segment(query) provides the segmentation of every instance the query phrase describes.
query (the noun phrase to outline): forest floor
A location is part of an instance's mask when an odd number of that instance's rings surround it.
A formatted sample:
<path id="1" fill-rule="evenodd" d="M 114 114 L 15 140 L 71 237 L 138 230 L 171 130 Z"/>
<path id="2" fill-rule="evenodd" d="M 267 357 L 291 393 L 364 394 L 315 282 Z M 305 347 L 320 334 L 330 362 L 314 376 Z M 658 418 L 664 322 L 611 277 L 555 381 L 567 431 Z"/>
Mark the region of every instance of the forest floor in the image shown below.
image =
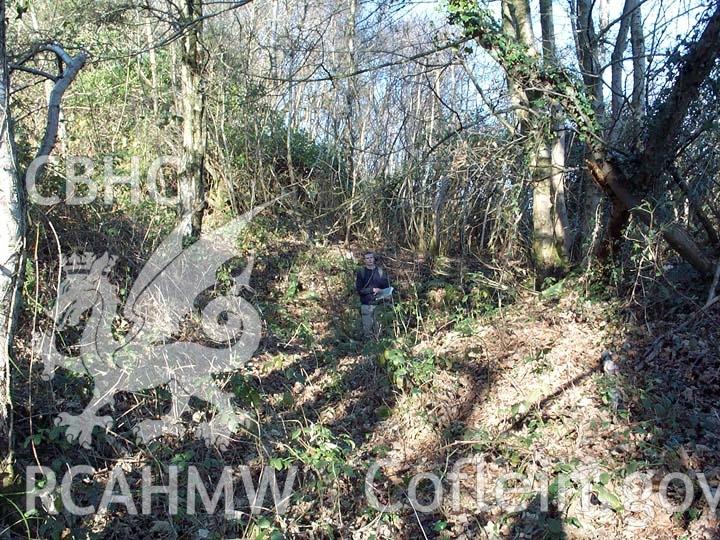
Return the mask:
<path id="1" fill-rule="evenodd" d="M 169 393 L 161 388 L 139 395 L 117 394 L 114 410 L 116 426 L 106 434 L 97 434 L 91 451 L 68 442 L 52 422 L 57 413 L 82 406 L 92 388 L 88 381 L 61 373 L 51 382 L 40 381 L 28 345 L 17 369 L 24 374 L 14 390 L 19 464 L 51 464 L 59 475 L 68 464 L 91 464 L 97 473 L 72 485 L 76 498 L 96 505 L 113 467 L 121 466 L 138 501 L 143 467 L 150 466 L 159 485 L 170 464 L 199 469 L 204 478 L 217 480 L 224 467 L 249 467 L 256 479 L 266 464 L 275 470 L 280 488 L 297 467 L 290 503 L 282 515 L 270 509 L 253 516 L 236 483 L 236 516 L 169 511 L 168 505 L 155 504 L 150 515 L 131 515 L 122 503 L 88 516 L 30 514 L 12 530 L 17 537 L 74 538 L 350 538 L 354 539 L 489 538 L 719 538 L 717 517 L 708 508 L 704 486 L 712 499 L 720 482 L 720 331 L 720 301 L 704 310 L 688 296 L 681 301 L 670 300 L 653 316 L 580 279 L 568 277 L 540 293 L 510 283 L 503 276 L 460 261 L 427 262 L 408 252 L 395 252 L 384 261 L 399 292 L 394 305 L 385 308 L 383 339 L 366 345 L 359 340 L 359 315 L 353 288 L 354 259 L 343 247 L 312 239 L 296 240 L 258 238 L 283 256 L 259 256 L 252 283 L 256 290 L 253 300 L 264 320 L 263 341 L 252 361 L 218 383 L 235 393 L 237 405 L 251 415 L 255 426 L 236 435 L 224 449 L 206 447 L 200 439 L 166 437 L 146 445 L 134 440 L 131 427 L 139 417 L 168 403 Z M 28 322 L 18 339 L 20 351 L 28 342 Z M 390 511 L 378 511 L 377 505 L 400 503 Z"/>

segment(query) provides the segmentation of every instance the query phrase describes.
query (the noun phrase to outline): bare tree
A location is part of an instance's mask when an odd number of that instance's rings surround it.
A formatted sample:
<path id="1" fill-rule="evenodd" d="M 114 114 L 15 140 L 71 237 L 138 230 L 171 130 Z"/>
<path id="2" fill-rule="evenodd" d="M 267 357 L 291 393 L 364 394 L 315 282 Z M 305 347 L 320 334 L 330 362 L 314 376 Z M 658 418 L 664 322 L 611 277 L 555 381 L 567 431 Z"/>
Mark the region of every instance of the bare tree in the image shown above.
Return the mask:
<path id="1" fill-rule="evenodd" d="M 13 134 L 13 118 L 10 106 L 10 75 L 13 70 L 22 71 L 52 81 L 52 89 L 49 95 L 44 134 L 35 156 L 39 163 L 50 154 L 56 142 L 60 117 L 60 106 L 63 95 L 86 61 L 87 56 L 83 51 L 72 58 L 60 45 L 52 43 L 38 44 L 10 64 L 6 41 L 7 33 L 6 2 L 0 0 L 0 187 L 0 290 L 0 447 L 7 450 L 0 472 L 8 471 L 12 465 L 10 376 L 9 367 L 11 362 L 14 332 L 19 300 L 19 288 L 22 278 L 26 224 L 25 220 L 26 204 L 24 190 Z M 32 65 L 35 58 L 49 52 L 55 57 L 58 73 L 52 74 Z M 41 174 L 41 168 L 34 173 Z"/>

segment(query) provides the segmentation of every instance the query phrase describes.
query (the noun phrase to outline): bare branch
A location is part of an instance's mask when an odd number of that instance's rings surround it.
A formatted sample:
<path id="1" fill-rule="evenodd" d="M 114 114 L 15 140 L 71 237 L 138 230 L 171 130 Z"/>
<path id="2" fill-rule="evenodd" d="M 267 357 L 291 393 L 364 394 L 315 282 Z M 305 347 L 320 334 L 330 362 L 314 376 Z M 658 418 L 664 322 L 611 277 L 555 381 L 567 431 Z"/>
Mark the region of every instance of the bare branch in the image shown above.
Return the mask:
<path id="1" fill-rule="evenodd" d="M 58 81 L 58 76 L 48 73 L 42 70 L 26 66 L 15 64 L 9 64 L 9 68 L 10 72 L 17 71 L 21 71 L 25 72 L 47 79 L 54 81 Z"/>
<path id="2" fill-rule="evenodd" d="M 669 94 L 656 114 L 642 155 L 641 168 L 637 175 L 638 185 L 646 187 L 651 185 L 652 179 L 664 170 L 665 166 L 673 157 L 677 136 L 690 105 L 698 95 L 701 84 L 708 76 L 720 54 L 720 5 L 718 5 L 701 36 L 692 46 L 683 59 L 678 76 Z"/>
<path id="3" fill-rule="evenodd" d="M 64 70 L 56 80 L 53 88 L 50 94 L 48 106 L 46 126 L 44 135 L 35 157 L 36 159 L 41 157 L 48 156 L 56 142 L 60 113 L 60 103 L 64 93 L 85 63 L 88 57 L 87 53 L 82 52 L 71 58 L 63 49 L 56 45 L 51 48 L 61 58 L 65 57 L 69 60 Z"/>

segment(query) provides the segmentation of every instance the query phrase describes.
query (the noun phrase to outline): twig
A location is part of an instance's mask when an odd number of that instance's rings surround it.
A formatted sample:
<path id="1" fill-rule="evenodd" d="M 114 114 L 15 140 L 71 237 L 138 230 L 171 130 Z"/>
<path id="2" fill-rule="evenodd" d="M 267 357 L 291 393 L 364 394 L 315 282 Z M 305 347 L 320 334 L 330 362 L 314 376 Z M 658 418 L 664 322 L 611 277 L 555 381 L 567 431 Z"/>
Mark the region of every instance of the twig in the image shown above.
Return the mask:
<path id="1" fill-rule="evenodd" d="M 440 450 L 444 450 L 450 448 L 461 445 L 470 445 L 483 444 L 489 442 L 486 440 L 458 440 L 451 443 L 447 444 L 440 448 Z"/>
<path id="2" fill-rule="evenodd" d="M 428 538 L 425 532 L 424 528 L 414 504 L 412 503 L 414 502 L 409 499 L 408 495 L 408 500 L 413 511 L 423 536 L 424 540 L 428 540 Z"/>

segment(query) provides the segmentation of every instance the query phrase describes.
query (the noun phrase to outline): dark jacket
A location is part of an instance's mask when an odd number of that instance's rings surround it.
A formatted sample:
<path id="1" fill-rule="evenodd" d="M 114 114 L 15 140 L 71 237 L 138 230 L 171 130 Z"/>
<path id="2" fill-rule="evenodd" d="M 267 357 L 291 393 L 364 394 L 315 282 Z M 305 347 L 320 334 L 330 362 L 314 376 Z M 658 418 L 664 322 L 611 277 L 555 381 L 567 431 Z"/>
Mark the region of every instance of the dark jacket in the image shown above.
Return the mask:
<path id="1" fill-rule="evenodd" d="M 356 292 L 360 295 L 361 303 L 365 305 L 369 305 L 373 303 L 374 295 L 372 288 L 384 289 L 389 287 L 389 281 L 386 272 L 377 266 L 372 271 L 364 267 L 357 271 L 356 276 Z"/>

